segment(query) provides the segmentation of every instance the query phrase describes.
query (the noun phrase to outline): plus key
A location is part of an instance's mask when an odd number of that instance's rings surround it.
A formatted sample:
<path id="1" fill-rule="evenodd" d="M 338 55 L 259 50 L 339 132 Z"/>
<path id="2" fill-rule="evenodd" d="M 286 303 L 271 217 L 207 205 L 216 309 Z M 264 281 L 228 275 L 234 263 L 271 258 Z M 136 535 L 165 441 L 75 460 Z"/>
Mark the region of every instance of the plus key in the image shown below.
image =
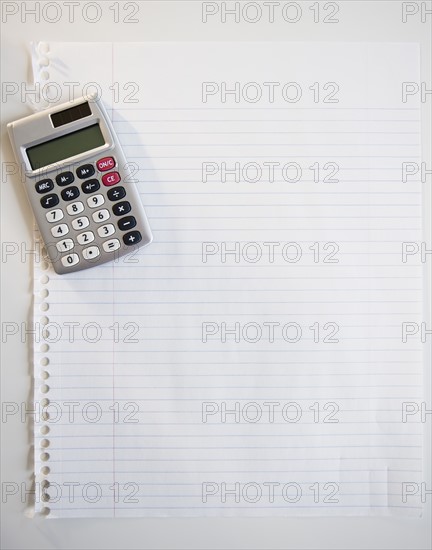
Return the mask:
<path id="1" fill-rule="evenodd" d="M 124 244 L 129 246 L 134 245 L 140 242 L 142 239 L 141 233 L 138 231 L 132 231 L 128 233 L 127 233 L 123 236 L 123 240 Z"/>

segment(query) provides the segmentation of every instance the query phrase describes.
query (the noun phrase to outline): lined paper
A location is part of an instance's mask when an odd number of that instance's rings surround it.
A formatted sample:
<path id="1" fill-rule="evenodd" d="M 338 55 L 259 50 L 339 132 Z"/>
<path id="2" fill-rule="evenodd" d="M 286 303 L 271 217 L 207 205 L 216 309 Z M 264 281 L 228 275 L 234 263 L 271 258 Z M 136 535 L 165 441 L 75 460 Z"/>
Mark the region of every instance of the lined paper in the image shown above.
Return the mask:
<path id="1" fill-rule="evenodd" d="M 408 484 L 422 484 L 422 424 L 402 419 L 403 403 L 421 403 L 423 358 L 420 338 L 401 339 L 401 323 L 422 323 L 423 307 L 422 265 L 417 255 L 401 260 L 402 243 L 422 241 L 422 196 L 419 176 L 402 183 L 401 162 L 420 162 L 420 110 L 418 100 L 401 101 L 401 82 L 419 81 L 417 46 L 407 44 L 194 43 L 100 44 L 49 44 L 50 82 L 72 81 L 81 83 L 98 82 L 127 158 L 136 166 L 135 176 L 154 236 L 153 244 L 108 264 L 66 276 L 57 276 L 50 267 L 35 264 L 35 319 L 50 330 L 35 353 L 36 401 L 49 398 L 49 419 L 41 417 L 37 427 L 49 426 L 49 433 L 35 435 L 37 479 L 51 500 L 37 503 L 38 510 L 49 508 L 49 517 L 364 515 L 421 514 L 421 498 L 401 497 Z M 263 98 L 253 103 L 243 98 L 259 90 Z M 234 89 L 240 83 L 239 97 L 219 91 Z M 90 54 L 94 62 L 85 65 L 79 62 Z"/>

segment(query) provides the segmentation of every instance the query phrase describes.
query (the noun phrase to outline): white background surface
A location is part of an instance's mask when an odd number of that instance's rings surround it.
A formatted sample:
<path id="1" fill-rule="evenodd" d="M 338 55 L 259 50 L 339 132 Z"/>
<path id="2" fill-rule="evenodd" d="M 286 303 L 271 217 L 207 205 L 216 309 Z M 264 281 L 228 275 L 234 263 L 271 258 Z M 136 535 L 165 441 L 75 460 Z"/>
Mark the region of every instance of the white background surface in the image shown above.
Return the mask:
<path id="1" fill-rule="evenodd" d="M 29 41 L 78 41 L 231 40 L 356 41 L 417 42 L 421 44 L 422 78 L 431 88 L 431 16 L 426 16 L 426 23 L 421 22 L 420 12 L 402 23 L 402 2 L 386 1 L 340 2 L 339 24 L 315 24 L 309 9 L 313 2 L 301 1 L 303 17 L 295 24 L 289 24 L 279 17 L 274 23 L 267 23 L 264 18 L 256 23 L 221 23 L 220 16 L 213 17 L 204 25 L 201 19 L 202 3 L 198 1 L 182 2 L 138 2 L 137 24 L 113 23 L 114 12 L 108 8 L 116 2 L 110 1 L 98 2 L 103 15 L 98 23 L 87 23 L 82 16 L 83 2 L 76 8 L 75 21 L 69 24 L 67 2 L 56 2 L 62 8 L 62 17 L 58 23 L 36 22 L 34 16 L 23 16 L 23 3 L 31 8 L 36 2 L 1 2 L 19 10 L 17 14 L 6 18 L 2 13 L 2 82 L 16 82 L 23 90 L 29 76 L 30 66 L 27 45 Z M 15 495 L 2 504 L 2 549 L 47 548 L 77 549 L 82 548 L 149 548 L 172 549 L 218 548 L 367 549 L 426 549 L 431 547 L 430 496 L 423 519 L 376 518 L 240 519 L 227 518 L 213 519 L 67 520 L 29 519 L 26 507 L 30 499 Z M 32 303 L 32 275 L 29 255 L 22 261 L 19 253 L 11 257 L 2 256 L 2 321 L 21 323 L 29 320 Z M 31 486 L 32 470 L 31 429 L 16 416 L 2 423 L 2 481 Z M 20 251 L 31 250 L 32 216 L 18 178 L 2 178 L 1 195 L 2 223 L 2 242 L 18 242 Z M 2 346 L 2 402 L 26 403 L 32 393 L 30 350 L 28 345 L 15 340 Z M 30 114 L 30 108 L 17 96 L 5 102 L 2 97 L 2 148 L 3 162 L 13 161 L 4 126 L 8 121 Z M 430 159 L 430 102 L 424 105 L 423 159 Z M 81 62 L 91 63 L 90 59 Z"/>

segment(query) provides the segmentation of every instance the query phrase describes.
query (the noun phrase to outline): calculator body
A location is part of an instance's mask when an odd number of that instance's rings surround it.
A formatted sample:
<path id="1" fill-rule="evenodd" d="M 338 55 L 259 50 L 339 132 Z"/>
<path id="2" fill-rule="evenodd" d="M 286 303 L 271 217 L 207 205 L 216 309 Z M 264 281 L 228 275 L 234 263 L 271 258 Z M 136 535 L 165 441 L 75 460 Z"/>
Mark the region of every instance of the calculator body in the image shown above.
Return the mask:
<path id="1" fill-rule="evenodd" d="M 55 271 L 60 274 L 70 273 L 115 260 L 139 247 L 151 243 L 152 235 L 140 196 L 131 175 L 130 169 L 112 125 L 100 100 L 94 96 L 87 96 L 46 110 L 8 124 L 8 130 L 17 162 L 24 168 L 26 191 L 47 251 Z"/>

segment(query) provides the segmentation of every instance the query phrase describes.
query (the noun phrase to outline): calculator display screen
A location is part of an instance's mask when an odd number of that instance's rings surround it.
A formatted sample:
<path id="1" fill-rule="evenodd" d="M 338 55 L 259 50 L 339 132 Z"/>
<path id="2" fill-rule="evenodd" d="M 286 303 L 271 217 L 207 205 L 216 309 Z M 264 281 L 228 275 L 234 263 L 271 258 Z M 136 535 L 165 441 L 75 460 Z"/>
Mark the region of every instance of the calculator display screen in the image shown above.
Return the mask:
<path id="1" fill-rule="evenodd" d="M 35 170 L 66 159 L 73 156 L 92 150 L 105 144 L 105 140 L 98 124 L 97 123 L 87 127 L 31 147 L 26 150 L 32 169 Z"/>

